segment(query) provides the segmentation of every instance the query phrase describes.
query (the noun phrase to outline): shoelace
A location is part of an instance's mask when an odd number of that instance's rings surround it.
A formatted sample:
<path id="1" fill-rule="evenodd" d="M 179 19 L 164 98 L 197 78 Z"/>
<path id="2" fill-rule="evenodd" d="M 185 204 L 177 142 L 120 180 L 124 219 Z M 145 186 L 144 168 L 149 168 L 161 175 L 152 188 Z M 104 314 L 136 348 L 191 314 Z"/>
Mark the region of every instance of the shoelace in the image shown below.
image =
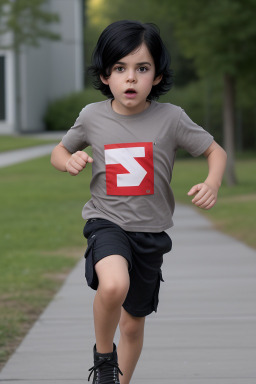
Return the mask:
<path id="1" fill-rule="evenodd" d="M 105 359 L 103 359 L 95 363 L 95 365 L 88 370 L 91 371 L 88 378 L 88 381 L 90 381 L 90 378 L 93 373 L 94 372 L 103 365 L 105 364 L 109 366 L 108 367 L 104 367 L 104 370 L 101 371 L 101 377 L 103 381 L 106 380 L 112 380 L 117 379 L 115 372 L 115 368 L 123 377 L 123 374 L 119 368 L 117 362 Z M 114 376 L 113 374 L 114 372 Z"/>

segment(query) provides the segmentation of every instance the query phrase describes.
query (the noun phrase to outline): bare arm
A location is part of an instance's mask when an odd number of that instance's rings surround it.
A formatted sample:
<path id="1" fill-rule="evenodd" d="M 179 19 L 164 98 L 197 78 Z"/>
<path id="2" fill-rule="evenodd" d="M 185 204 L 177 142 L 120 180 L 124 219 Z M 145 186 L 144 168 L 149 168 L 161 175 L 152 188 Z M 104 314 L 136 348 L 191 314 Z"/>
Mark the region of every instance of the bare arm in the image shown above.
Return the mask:
<path id="1" fill-rule="evenodd" d="M 221 185 L 221 184 L 225 169 L 227 156 L 225 151 L 214 141 L 210 146 L 204 153 L 204 155 L 207 159 L 208 163 L 208 176 L 204 182 L 193 186 L 188 193 L 189 196 L 195 195 L 191 202 L 197 206 L 197 207 L 205 209 L 209 209 L 213 207 L 217 200 L 218 191 Z"/>
<path id="2" fill-rule="evenodd" d="M 63 172 L 69 172 L 73 176 L 74 176 L 81 172 L 85 168 L 87 163 L 92 163 L 93 159 L 86 153 L 82 151 L 78 151 L 72 154 L 65 148 L 61 141 L 52 151 L 51 160 L 52 165 L 57 169 Z"/>

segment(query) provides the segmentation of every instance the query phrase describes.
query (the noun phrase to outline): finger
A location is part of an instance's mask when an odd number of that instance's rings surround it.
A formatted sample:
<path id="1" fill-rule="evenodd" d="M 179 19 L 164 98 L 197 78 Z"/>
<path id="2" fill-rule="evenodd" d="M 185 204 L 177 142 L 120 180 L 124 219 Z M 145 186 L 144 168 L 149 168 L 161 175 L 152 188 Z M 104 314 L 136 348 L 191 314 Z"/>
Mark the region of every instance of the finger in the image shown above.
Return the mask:
<path id="1" fill-rule="evenodd" d="M 196 206 L 202 209 L 208 209 L 206 208 L 212 204 L 213 201 L 214 203 L 215 197 L 212 195 L 210 196 L 209 197 L 205 199 L 201 199 L 201 201 L 196 204 Z"/>
<path id="2" fill-rule="evenodd" d="M 199 185 L 200 189 L 198 189 L 198 191 L 195 195 L 192 201 L 194 204 L 194 202 L 198 202 L 200 199 L 204 197 L 204 195 L 209 194 L 212 192 L 210 191 L 209 190 L 204 184 L 201 184 Z"/>
<path id="3" fill-rule="evenodd" d="M 85 169 L 86 163 L 86 159 L 84 159 L 79 153 L 76 153 L 72 154 L 72 156 L 70 160 L 70 162 L 74 168 L 78 167 L 79 170 L 82 170 L 84 167 Z M 80 168 L 81 166 L 81 169 Z"/>
<path id="4" fill-rule="evenodd" d="M 67 162 L 66 165 L 66 169 L 70 174 L 75 175 L 79 173 L 79 172 L 83 170 L 86 164 L 81 158 L 79 161 L 78 157 L 74 153 Z M 80 161 L 80 165 L 79 163 Z"/>
<path id="5" fill-rule="evenodd" d="M 73 160 L 69 161 L 67 165 L 67 169 L 69 173 L 70 171 L 77 174 L 77 173 L 81 172 L 85 167 L 86 165 L 85 161 L 82 165 L 78 163 L 74 158 Z"/>
<path id="6" fill-rule="evenodd" d="M 77 175 L 79 172 L 79 170 L 78 170 L 70 164 L 69 163 L 66 167 L 68 173 L 73 176 Z"/>
<path id="7" fill-rule="evenodd" d="M 199 192 L 198 192 L 192 200 L 192 203 L 199 203 L 199 204 L 204 202 L 213 194 L 210 191 L 203 189 Z"/>
<path id="8" fill-rule="evenodd" d="M 208 206 L 203 209 L 209 210 L 210 209 L 216 204 L 217 200 L 216 197 Z"/>
<path id="9" fill-rule="evenodd" d="M 78 151 L 77 154 L 77 155 L 87 163 L 87 162 L 92 163 L 93 161 L 93 160 L 86 152 L 82 151 Z"/>
<path id="10" fill-rule="evenodd" d="M 88 155 L 87 162 L 92 163 L 93 162 L 93 158 L 92 158 L 89 156 Z"/>
<path id="11" fill-rule="evenodd" d="M 189 196 L 191 196 L 195 194 L 201 189 L 202 185 L 203 184 L 196 184 L 198 185 L 194 185 L 187 194 Z"/>
<path id="12" fill-rule="evenodd" d="M 211 198 L 213 199 L 209 199 L 204 203 L 198 206 L 197 204 L 197 207 L 201 209 L 208 210 L 214 206 L 216 202 L 217 201 L 215 197 Z"/>

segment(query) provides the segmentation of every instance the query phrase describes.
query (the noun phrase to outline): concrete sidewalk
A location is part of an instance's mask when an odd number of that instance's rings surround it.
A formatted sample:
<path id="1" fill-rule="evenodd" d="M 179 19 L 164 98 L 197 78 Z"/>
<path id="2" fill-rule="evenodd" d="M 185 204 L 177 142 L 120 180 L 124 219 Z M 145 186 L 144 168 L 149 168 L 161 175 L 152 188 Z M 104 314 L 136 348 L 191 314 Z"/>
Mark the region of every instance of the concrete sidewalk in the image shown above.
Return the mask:
<path id="1" fill-rule="evenodd" d="M 56 143 L 48 144 L 43 144 L 30 147 L 26 148 L 18 149 L 10 151 L 0 152 L 0 168 L 1 168 L 16 164 L 29 160 L 40 157 L 50 154 L 57 143 L 61 141 L 62 137 L 65 135 L 65 131 L 56 131 L 51 132 L 45 131 L 45 132 L 30 134 L 20 135 L 29 138 L 33 138 L 45 140 L 56 140 Z"/>
<path id="2" fill-rule="evenodd" d="M 173 251 L 165 257 L 163 269 L 164 283 L 162 283 L 158 313 L 148 317 L 146 324 L 144 349 L 132 381 L 139 384 L 256 384 L 256 307 L 255 303 L 256 285 L 256 252 L 239 242 L 214 230 L 209 222 L 192 208 L 177 206 L 175 217 L 175 227 L 169 231 L 173 241 Z M 92 349 L 94 342 L 93 329 L 92 306 L 94 292 L 87 287 L 84 278 L 83 259 L 69 276 L 62 288 L 41 316 L 0 374 L 0 383 L 55 384 L 62 382 L 68 384 L 83 383 L 87 382 L 88 370 L 92 365 Z"/>
<path id="3" fill-rule="evenodd" d="M 43 156 L 51 153 L 56 144 L 41 144 L 43 145 L 38 145 L 33 147 L 14 150 L 12 151 L 8 151 L 0 153 L 0 168 L 1 168 L 16 164 L 29 160 Z"/>

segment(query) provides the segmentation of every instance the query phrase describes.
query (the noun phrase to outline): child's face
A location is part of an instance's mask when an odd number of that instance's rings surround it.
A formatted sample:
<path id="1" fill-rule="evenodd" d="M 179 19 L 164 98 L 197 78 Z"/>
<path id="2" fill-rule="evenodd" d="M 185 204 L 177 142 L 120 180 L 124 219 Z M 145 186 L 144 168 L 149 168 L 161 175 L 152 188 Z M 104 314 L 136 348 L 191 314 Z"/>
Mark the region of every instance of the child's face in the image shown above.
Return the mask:
<path id="1" fill-rule="evenodd" d="M 155 78 L 155 66 L 154 61 L 146 45 L 144 43 L 134 51 L 119 60 L 113 67 L 111 71 L 111 74 L 107 79 L 101 76 L 102 83 L 109 85 L 111 91 L 114 97 L 112 104 L 112 107 L 114 111 L 120 114 L 127 115 L 139 113 L 141 112 L 149 106 L 147 99 L 153 85 L 157 85 L 161 80 L 162 76 Z"/>

